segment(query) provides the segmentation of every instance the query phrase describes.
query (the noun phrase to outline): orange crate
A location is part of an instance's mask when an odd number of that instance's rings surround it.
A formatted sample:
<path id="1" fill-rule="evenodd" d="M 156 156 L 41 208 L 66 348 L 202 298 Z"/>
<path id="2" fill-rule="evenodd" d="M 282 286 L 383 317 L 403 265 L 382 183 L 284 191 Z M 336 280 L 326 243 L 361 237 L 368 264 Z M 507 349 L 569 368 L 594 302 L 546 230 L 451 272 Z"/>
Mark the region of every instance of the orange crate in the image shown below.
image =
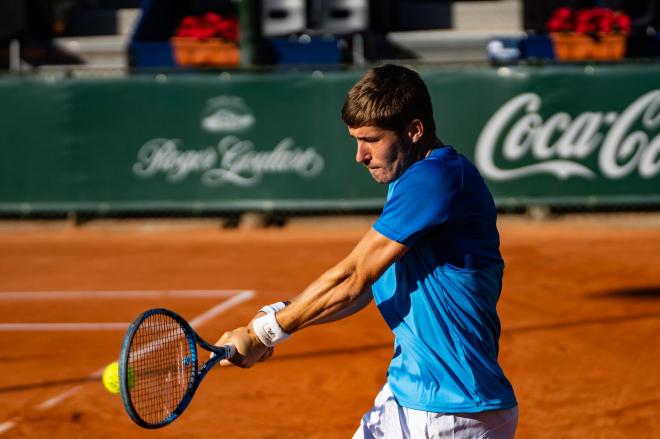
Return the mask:
<path id="1" fill-rule="evenodd" d="M 566 61 L 589 60 L 598 60 L 611 61 L 620 60 L 625 56 L 626 40 L 626 36 L 622 34 L 599 34 L 599 39 L 597 40 L 588 35 L 579 33 L 567 32 L 569 33 L 551 33 L 551 37 L 555 50 L 556 57 L 560 60 Z"/>
<path id="2" fill-rule="evenodd" d="M 216 38 L 201 40 L 192 38 L 174 37 L 171 40 L 173 47 L 175 60 L 180 65 L 198 66 L 237 65 L 240 63 L 240 52 L 236 43 Z"/>

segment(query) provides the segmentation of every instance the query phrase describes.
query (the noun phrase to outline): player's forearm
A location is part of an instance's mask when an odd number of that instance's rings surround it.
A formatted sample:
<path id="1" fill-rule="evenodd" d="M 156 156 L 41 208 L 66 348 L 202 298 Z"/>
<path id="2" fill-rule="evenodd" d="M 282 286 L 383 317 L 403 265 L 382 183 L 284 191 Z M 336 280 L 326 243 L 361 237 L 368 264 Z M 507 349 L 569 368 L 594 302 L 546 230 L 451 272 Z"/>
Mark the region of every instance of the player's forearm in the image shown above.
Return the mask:
<path id="1" fill-rule="evenodd" d="M 361 279 L 349 263 L 344 262 L 335 267 L 324 274 L 307 288 L 298 296 L 294 298 L 289 306 L 277 313 L 277 319 L 284 332 L 291 333 L 310 325 L 338 319 L 351 314 L 366 306 L 364 294 L 370 294 L 370 283 L 365 279 Z"/>
<path id="2" fill-rule="evenodd" d="M 302 325 L 300 329 L 309 326 L 327 323 L 343 319 L 360 311 L 370 303 L 373 298 L 370 286 L 358 297 L 358 299 L 348 304 L 339 304 L 336 306 L 325 309 L 316 317 L 307 323 Z"/>

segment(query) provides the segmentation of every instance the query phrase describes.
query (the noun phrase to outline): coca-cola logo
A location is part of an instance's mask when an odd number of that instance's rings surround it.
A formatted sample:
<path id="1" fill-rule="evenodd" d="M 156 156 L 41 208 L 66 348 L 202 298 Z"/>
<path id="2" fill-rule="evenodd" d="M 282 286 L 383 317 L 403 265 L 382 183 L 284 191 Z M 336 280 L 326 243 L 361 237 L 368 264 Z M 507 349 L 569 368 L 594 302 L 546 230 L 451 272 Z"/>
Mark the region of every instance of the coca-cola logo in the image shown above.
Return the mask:
<path id="1" fill-rule="evenodd" d="M 654 90 L 641 96 L 620 113 L 591 111 L 581 113 L 574 117 L 565 112 L 558 112 L 545 118 L 541 116 L 542 98 L 535 93 L 526 93 L 514 97 L 499 109 L 489 120 L 478 138 L 475 154 L 475 162 L 485 177 L 498 181 L 506 181 L 539 174 L 549 174 L 563 180 L 572 177 L 594 179 L 600 176 L 610 179 L 619 179 L 635 173 L 643 179 L 651 179 L 660 173 L 660 91 Z M 590 168 L 585 161 L 597 154 L 597 169 Z M 495 162 L 507 164 L 499 167 Z"/>
<path id="2" fill-rule="evenodd" d="M 304 149 L 295 147 L 294 142 L 291 138 L 282 139 L 271 151 L 257 151 L 251 141 L 241 139 L 235 136 L 225 136 L 216 145 L 197 150 L 184 150 L 182 141 L 176 139 L 158 138 L 147 141 L 139 150 L 137 160 L 132 169 L 135 175 L 146 179 L 163 173 L 169 182 L 180 182 L 193 173 L 201 173 L 201 181 L 204 185 L 213 187 L 227 183 L 242 187 L 252 187 L 260 183 L 265 174 L 278 174 L 293 173 L 305 178 L 317 177 L 324 169 L 324 158 L 311 147 Z"/>

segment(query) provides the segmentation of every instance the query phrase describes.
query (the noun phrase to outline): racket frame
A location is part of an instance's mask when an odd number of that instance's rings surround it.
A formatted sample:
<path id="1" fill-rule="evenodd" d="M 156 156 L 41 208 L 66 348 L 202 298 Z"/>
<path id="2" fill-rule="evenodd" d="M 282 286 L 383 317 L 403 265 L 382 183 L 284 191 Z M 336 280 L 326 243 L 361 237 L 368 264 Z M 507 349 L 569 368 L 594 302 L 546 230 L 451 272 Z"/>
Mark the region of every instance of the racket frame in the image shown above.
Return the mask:
<path id="1" fill-rule="evenodd" d="M 119 362 L 119 375 L 120 391 L 124 407 L 130 417 L 135 423 L 144 428 L 151 429 L 161 428 L 177 419 L 190 403 L 201 382 L 211 368 L 225 358 L 231 358 L 235 352 L 235 347 L 231 345 L 220 347 L 211 344 L 199 336 L 185 319 L 171 310 L 163 308 L 154 308 L 141 313 L 130 325 L 123 340 Z M 148 422 L 141 418 L 133 405 L 130 395 L 131 390 L 129 382 L 128 365 L 131 344 L 141 324 L 150 317 L 157 314 L 166 315 L 176 321 L 183 330 L 191 352 L 191 379 L 184 395 L 175 409 L 168 417 L 156 424 Z M 198 364 L 197 344 L 214 355 L 200 366 Z"/>

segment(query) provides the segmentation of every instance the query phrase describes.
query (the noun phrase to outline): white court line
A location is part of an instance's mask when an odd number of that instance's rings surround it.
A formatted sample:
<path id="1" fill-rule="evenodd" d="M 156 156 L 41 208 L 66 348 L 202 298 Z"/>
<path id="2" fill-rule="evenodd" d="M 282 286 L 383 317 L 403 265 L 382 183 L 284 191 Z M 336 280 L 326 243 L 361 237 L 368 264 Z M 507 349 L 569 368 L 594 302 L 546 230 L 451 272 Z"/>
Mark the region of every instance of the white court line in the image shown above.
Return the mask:
<path id="1" fill-rule="evenodd" d="M 87 299 L 99 299 L 156 298 L 206 298 L 231 297 L 244 291 L 245 290 L 173 290 L 159 291 L 155 290 L 139 291 L 49 291 L 11 292 L 0 292 L 0 301 L 10 301 L 23 300 L 27 301 L 38 300 L 62 300 Z"/>
<path id="2" fill-rule="evenodd" d="M 66 391 L 59 394 L 35 406 L 36 409 L 41 410 L 46 410 L 54 407 L 64 400 L 73 395 L 82 389 L 82 385 L 78 385 L 71 388 Z M 95 378 L 99 374 L 94 374 L 93 374 Z M 102 368 L 101 372 L 102 374 L 103 370 Z"/>
<path id="3" fill-rule="evenodd" d="M 0 332 L 68 332 L 73 331 L 77 332 L 90 331 L 113 331 L 126 330 L 131 323 L 113 322 L 104 323 L 102 322 L 93 322 L 91 323 L 0 323 Z"/>
<path id="4" fill-rule="evenodd" d="M 12 429 L 16 424 L 16 423 L 20 421 L 20 417 L 15 419 L 11 420 L 1 423 L 0 424 L 0 435 Z"/>
<path id="5" fill-rule="evenodd" d="M 255 295 L 254 291 L 244 290 L 235 290 L 239 293 L 190 320 L 191 327 L 200 326 L 209 320 L 226 311 L 254 297 Z M 46 410 L 54 407 L 63 401 L 77 393 L 83 388 L 83 385 L 77 385 L 57 395 L 34 406 L 38 410 Z M 21 418 L 16 418 L 0 423 L 0 436 L 15 427 L 21 420 Z M 105 368 L 101 368 L 88 376 L 98 378 L 102 373 Z"/>
<path id="6" fill-rule="evenodd" d="M 211 319 L 231 308 L 254 297 L 254 291 L 242 291 L 242 292 L 217 305 L 198 316 L 192 319 L 189 323 L 194 328 L 201 326 Z"/>
<path id="7" fill-rule="evenodd" d="M 252 294 L 252 291 L 236 290 L 176 290 L 174 291 L 118 291 L 39 292 L 22 293 L 16 292 L 10 292 L 0 293 L 0 300 L 40 300 L 48 299 L 52 300 L 87 299 L 91 297 L 99 299 L 118 298 L 126 299 L 131 298 L 205 298 L 230 297 L 227 301 L 220 304 L 203 314 L 197 317 L 201 322 L 191 321 L 191 326 L 202 324 L 207 320 L 214 317 L 216 312 L 223 312 L 226 306 L 232 307 L 233 300 L 242 300 L 242 294 Z M 124 322 L 81 322 L 79 323 L 0 323 L 0 332 L 84 332 L 91 331 L 122 331 L 127 329 L 130 323 Z"/>

